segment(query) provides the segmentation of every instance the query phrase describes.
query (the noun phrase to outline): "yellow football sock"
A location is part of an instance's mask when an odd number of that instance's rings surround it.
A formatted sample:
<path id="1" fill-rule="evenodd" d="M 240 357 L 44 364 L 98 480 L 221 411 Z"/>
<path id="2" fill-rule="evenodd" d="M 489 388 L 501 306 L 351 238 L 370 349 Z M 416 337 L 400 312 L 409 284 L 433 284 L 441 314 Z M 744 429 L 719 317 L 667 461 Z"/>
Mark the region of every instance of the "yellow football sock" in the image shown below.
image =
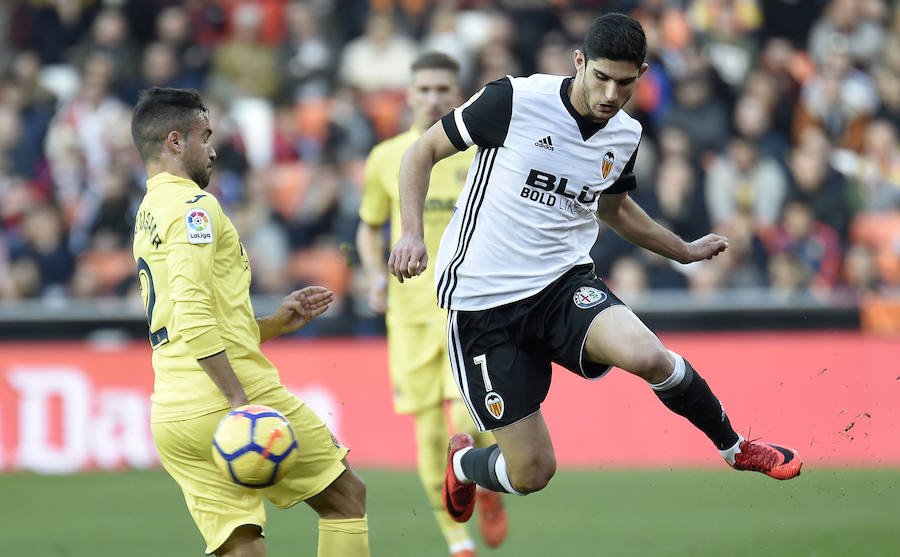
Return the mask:
<path id="1" fill-rule="evenodd" d="M 450 548 L 475 548 L 465 526 L 452 520 L 443 505 L 441 490 L 447 463 L 447 448 L 449 433 L 443 408 L 438 406 L 421 410 L 415 415 L 416 435 L 418 450 L 418 473 L 442 533 Z"/>
<path id="2" fill-rule="evenodd" d="M 369 548 L 367 516 L 361 518 L 343 519 L 319 519 L 318 526 L 319 537 L 318 544 L 318 557 L 370 557 Z"/>

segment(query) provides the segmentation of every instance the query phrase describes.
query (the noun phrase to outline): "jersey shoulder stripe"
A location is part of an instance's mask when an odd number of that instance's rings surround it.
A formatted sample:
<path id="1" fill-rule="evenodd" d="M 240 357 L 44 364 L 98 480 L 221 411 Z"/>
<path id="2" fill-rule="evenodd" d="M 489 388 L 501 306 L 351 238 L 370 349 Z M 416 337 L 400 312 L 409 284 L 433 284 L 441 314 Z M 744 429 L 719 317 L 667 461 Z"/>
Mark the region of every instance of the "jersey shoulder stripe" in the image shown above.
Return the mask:
<path id="1" fill-rule="evenodd" d="M 438 286 L 439 306 L 449 308 L 457 281 L 457 272 L 464 259 L 476 226 L 480 208 L 484 201 L 486 190 L 497 154 L 497 148 L 479 150 L 478 154 L 480 158 L 476 174 L 473 180 L 473 189 L 467 200 L 462 219 L 456 252 L 440 278 Z"/>

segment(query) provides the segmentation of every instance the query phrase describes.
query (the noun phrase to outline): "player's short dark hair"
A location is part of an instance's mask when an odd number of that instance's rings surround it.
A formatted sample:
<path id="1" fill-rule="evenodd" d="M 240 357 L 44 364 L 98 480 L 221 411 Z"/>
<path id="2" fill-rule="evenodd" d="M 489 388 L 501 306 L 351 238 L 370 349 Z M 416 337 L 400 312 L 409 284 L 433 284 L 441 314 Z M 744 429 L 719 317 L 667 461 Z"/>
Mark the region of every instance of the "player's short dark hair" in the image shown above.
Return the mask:
<path id="1" fill-rule="evenodd" d="M 198 92 L 193 89 L 182 89 L 154 87 L 140 92 L 138 100 L 133 111 L 131 126 L 132 138 L 144 162 L 158 159 L 163 142 L 171 131 L 178 131 L 186 136 L 195 124 L 198 112 L 209 112 Z"/>
<path id="2" fill-rule="evenodd" d="M 418 71 L 429 69 L 434 70 L 444 70 L 452 73 L 457 76 L 460 71 L 460 65 L 454 58 L 446 54 L 439 52 L 428 52 L 419 56 L 411 65 L 411 71 L 414 73 Z"/>
<path id="3" fill-rule="evenodd" d="M 632 62 L 639 66 L 643 63 L 646 56 L 647 46 L 646 38 L 641 24 L 635 19 L 627 15 L 619 13 L 610 13 L 599 17 L 595 20 L 585 37 L 583 51 L 586 60 L 607 59 L 617 61 L 625 61 Z"/>

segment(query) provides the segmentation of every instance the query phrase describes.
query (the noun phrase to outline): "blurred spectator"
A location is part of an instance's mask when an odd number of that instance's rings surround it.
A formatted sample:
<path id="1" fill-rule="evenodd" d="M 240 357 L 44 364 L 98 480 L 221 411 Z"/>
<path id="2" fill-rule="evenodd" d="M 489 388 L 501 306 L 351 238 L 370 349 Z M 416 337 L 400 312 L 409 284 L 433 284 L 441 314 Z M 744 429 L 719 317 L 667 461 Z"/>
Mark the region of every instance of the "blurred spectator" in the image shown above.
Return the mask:
<path id="1" fill-rule="evenodd" d="M 820 73 L 804 84 L 794 117 L 793 137 L 796 142 L 809 126 L 821 127 L 836 144 L 857 151 L 861 148 L 863 132 L 870 116 L 877 108 L 877 93 L 874 82 L 867 74 L 853 67 L 845 45 L 831 50 L 828 58 L 820 68 Z"/>
<path id="2" fill-rule="evenodd" d="M 74 258 L 68 248 L 66 237 L 66 226 L 58 209 L 50 204 L 42 203 L 33 205 L 27 209 L 20 227 L 20 234 L 10 247 L 11 263 L 15 293 L 20 296 L 43 296 L 56 297 L 63 296 L 69 280 L 74 270 Z"/>
<path id="3" fill-rule="evenodd" d="M 107 55 L 112 64 L 112 85 L 119 86 L 137 80 L 140 55 L 138 45 L 133 42 L 129 35 L 129 25 L 124 14 L 120 9 L 112 7 L 106 7 L 97 14 L 92 23 L 89 35 L 84 38 L 78 45 L 79 53 L 79 62 L 96 53 L 101 52 Z"/>
<path id="4" fill-rule="evenodd" d="M 863 211 L 872 212 L 900 211 L 900 141 L 897 129 L 892 123 L 886 120 L 874 120 L 866 129 L 863 144 L 863 149 L 859 156 L 852 159 L 854 163 L 850 173 L 856 184 L 860 207 Z"/>
<path id="5" fill-rule="evenodd" d="M 728 104 L 726 100 L 716 96 L 715 78 L 713 72 L 697 53 L 693 53 L 688 56 L 684 74 L 676 77 L 674 93 L 675 102 L 669 109 L 662 121 L 662 125 L 672 125 L 680 127 L 686 131 L 702 160 L 718 152 L 727 143 L 730 127 L 730 120 Z"/>
<path id="6" fill-rule="evenodd" d="M 795 49 L 786 39 L 774 38 L 766 42 L 760 56 L 758 68 L 749 74 L 744 88 L 747 92 L 763 100 L 769 105 L 773 118 L 773 128 L 785 137 L 792 138 L 795 106 L 800 96 L 802 84 L 815 74 L 816 66 L 804 51 Z"/>
<path id="7" fill-rule="evenodd" d="M 734 137 L 729 143 L 726 152 L 711 162 L 704 187 L 707 205 L 714 226 L 720 227 L 740 214 L 751 215 L 757 227 L 771 227 L 777 223 L 782 202 L 787 191 L 787 181 L 782 167 L 769 155 L 760 152 L 756 144 L 749 140 L 741 137 Z"/>
<path id="8" fill-rule="evenodd" d="M 766 270 L 767 266 L 767 255 L 764 241 L 757 232 L 756 224 L 750 215 L 742 214 L 736 216 L 715 231 L 728 237 L 729 245 L 728 250 L 713 259 L 710 266 L 719 274 L 720 278 L 716 283 L 718 287 L 727 288 L 758 288 L 767 286 Z"/>
<path id="9" fill-rule="evenodd" d="M 663 157 L 657 167 L 657 176 L 653 183 L 653 202 L 647 206 L 649 213 L 658 221 L 681 237 L 690 240 L 698 238 L 709 232 L 710 224 L 705 202 L 694 168 L 687 158 L 671 157 Z"/>
<path id="10" fill-rule="evenodd" d="M 476 56 L 473 81 L 469 90 L 477 91 L 490 82 L 508 75 L 518 76 L 523 75 L 521 62 L 516 58 L 514 53 L 516 40 L 513 20 L 503 12 L 492 12 L 490 16 L 490 22 L 489 31 Z"/>
<path id="11" fill-rule="evenodd" d="M 883 285 L 877 270 L 874 248 L 864 244 L 854 244 L 848 249 L 843 262 L 841 274 L 842 283 L 859 293 L 874 293 L 880 291 Z"/>
<path id="12" fill-rule="evenodd" d="M 811 128 L 791 151 L 788 158 L 790 187 L 790 198 L 802 201 L 810 206 L 816 219 L 825 223 L 837 232 L 842 245 L 846 245 L 849 223 L 853 209 L 847 183 L 844 177 L 831 167 L 829 160 L 831 146 L 822 132 Z"/>
<path id="13" fill-rule="evenodd" d="M 51 175 L 56 187 L 55 193 L 67 225 L 82 226 L 100 188 L 99 184 L 110 163 L 114 136 L 113 130 L 127 128 L 130 121 L 130 109 L 110 93 L 110 87 L 113 73 L 112 62 L 106 53 L 97 52 L 91 54 L 85 62 L 82 75 L 82 82 L 76 97 L 61 106 L 54 117 L 47 135 L 46 150 Z M 82 237 L 72 247 L 76 250 L 85 248 Z"/>
<path id="14" fill-rule="evenodd" d="M 279 67 L 283 70 L 282 81 L 282 98 L 298 100 L 323 98 L 331 92 L 331 84 L 333 77 L 333 69 L 336 64 L 336 56 L 331 45 L 324 37 L 322 25 L 309 3 L 300 1 L 292 1 L 286 6 L 287 34 L 279 49 Z"/>
<path id="15" fill-rule="evenodd" d="M 884 29 L 880 24 L 868 18 L 864 10 L 864 0 L 831 0 L 824 13 L 814 24 L 809 37 L 809 51 L 819 67 L 825 67 L 835 51 L 848 53 L 852 64 L 867 68 L 875 62 L 881 50 L 884 39 Z"/>
<path id="16" fill-rule="evenodd" d="M 687 17 L 693 29 L 699 32 L 699 43 L 706 58 L 725 82 L 734 89 L 739 88 L 755 59 L 757 47 L 757 43 L 753 34 L 762 24 L 762 15 L 756 0 L 693 0 L 687 11 Z"/>
<path id="17" fill-rule="evenodd" d="M 783 135 L 773 128 L 773 122 L 772 105 L 766 100 L 755 94 L 748 92 L 739 97 L 734 110 L 734 129 L 737 135 L 743 137 L 756 144 L 761 153 L 772 157 L 777 160 L 783 160 L 789 144 L 787 136 Z"/>
<path id="18" fill-rule="evenodd" d="M 760 0 L 759 4 L 762 11 L 764 25 L 760 31 L 764 41 L 774 38 L 786 39 L 793 47 L 806 48 L 808 33 L 813 24 L 821 14 L 828 0 Z"/>
<path id="19" fill-rule="evenodd" d="M 18 2 L 19 9 L 14 12 L 11 23 L 13 39 L 18 46 L 36 51 L 43 63 L 48 65 L 74 63 L 76 56 L 74 50 L 80 40 L 85 37 L 95 16 L 103 6 L 99 0 L 55 0 L 48 2 Z"/>
<path id="20" fill-rule="evenodd" d="M 896 129 L 900 129 L 900 41 L 894 43 L 895 52 L 897 52 L 898 61 L 896 70 L 886 67 L 879 68 L 874 72 L 879 100 L 879 107 L 873 118 L 887 120 Z"/>
<path id="21" fill-rule="evenodd" d="M 157 40 L 147 45 L 142 52 L 139 74 L 130 82 L 121 87 L 119 96 L 122 100 L 131 105 L 135 104 L 141 90 L 152 87 L 201 88 L 202 82 L 194 77 L 189 73 L 183 72 L 177 52 L 171 44 Z"/>
<path id="22" fill-rule="evenodd" d="M 369 17 L 364 34 L 350 41 L 345 47 L 340 61 L 339 76 L 341 82 L 365 92 L 403 91 L 409 80 L 409 67 L 416 54 L 417 47 L 412 41 L 396 28 L 393 16 L 387 13 L 375 12 Z"/>
<path id="23" fill-rule="evenodd" d="M 216 5 L 203 6 L 203 2 L 185 2 L 187 7 L 176 5 L 169 6 L 160 11 L 157 17 L 155 26 L 157 39 L 174 49 L 179 59 L 179 65 L 185 74 L 185 78 L 194 81 L 201 81 L 211 64 L 213 47 L 215 46 L 224 27 L 224 15 Z"/>
<path id="24" fill-rule="evenodd" d="M 634 303 L 649 291 L 649 281 L 645 267 L 638 259 L 632 256 L 625 256 L 617 259 L 613 262 L 607 281 L 611 289 L 627 304 Z"/>
<path id="25" fill-rule="evenodd" d="M 262 26 L 262 13 L 259 5 L 248 3 L 242 3 L 234 11 L 231 34 L 223 39 L 215 50 L 212 67 L 208 77 L 207 90 L 215 98 L 227 103 L 237 98 L 256 97 L 267 99 L 273 99 L 278 91 L 280 75 L 277 66 L 277 56 L 273 47 L 263 42 L 261 34 Z"/>
<path id="26" fill-rule="evenodd" d="M 39 83 L 40 61 L 34 51 L 24 51 L 17 54 L 12 61 L 11 75 L 0 92 L 0 106 L 8 107 L 18 113 L 18 138 L 16 142 L 0 148 L 0 159 L 5 151 L 10 158 L 8 168 L 14 172 L 29 179 L 45 179 L 45 163 L 43 148 L 46 133 L 55 110 L 56 97 Z M 0 162 L 0 168 L 6 167 Z"/>
<path id="27" fill-rule="evenodd" d="M 835 286 L 839 277 L 841 258 L 840 242 L 835 231 L 826 224 L 816 220 L 812 208 L 807 204 L 798 200 L 790 200 L 785 204 L 778 227 L 768 240 L 767 247 L 770 257 L 770 274 L 774 269 L 776 281 L 772 286 L 785 286 L 792 285 L 794 280 L 800 280 L 799 285 L 812 290 L 814 294 L 827 292 Z"/>
<path id="28" fill-rule="evenodd" d="M 345 47 L 340 60 L 338 76 L 341 83 L 360 91 L 363 110 L 372 119 L 379 139 L 394 135 L 401 126 L 399 115 L 403 114 L 405 105 L 405 88 L 409 78 L 409 68 L 416 55 L 417 47 L 412 41 L 396 29 L 393 16 L 387 13 L 375 13 L 367 20 L 365 33 L 349 42 Z"/>

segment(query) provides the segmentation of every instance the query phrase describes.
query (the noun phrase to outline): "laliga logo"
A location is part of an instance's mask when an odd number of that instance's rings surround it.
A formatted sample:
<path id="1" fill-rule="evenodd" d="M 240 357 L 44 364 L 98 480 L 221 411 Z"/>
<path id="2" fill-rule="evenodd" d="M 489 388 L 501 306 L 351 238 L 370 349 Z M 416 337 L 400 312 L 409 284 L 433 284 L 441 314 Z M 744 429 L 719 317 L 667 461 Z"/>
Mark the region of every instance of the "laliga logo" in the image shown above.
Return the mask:
<path id="1" fill-rule="evenodd" d="M 197 231 L 203 231 L 207 227 L 208 223 L 207 216 L 203 212 L 195 211 L 189 215 L 188 222 L 191 227 L 192 228 Z"/>

